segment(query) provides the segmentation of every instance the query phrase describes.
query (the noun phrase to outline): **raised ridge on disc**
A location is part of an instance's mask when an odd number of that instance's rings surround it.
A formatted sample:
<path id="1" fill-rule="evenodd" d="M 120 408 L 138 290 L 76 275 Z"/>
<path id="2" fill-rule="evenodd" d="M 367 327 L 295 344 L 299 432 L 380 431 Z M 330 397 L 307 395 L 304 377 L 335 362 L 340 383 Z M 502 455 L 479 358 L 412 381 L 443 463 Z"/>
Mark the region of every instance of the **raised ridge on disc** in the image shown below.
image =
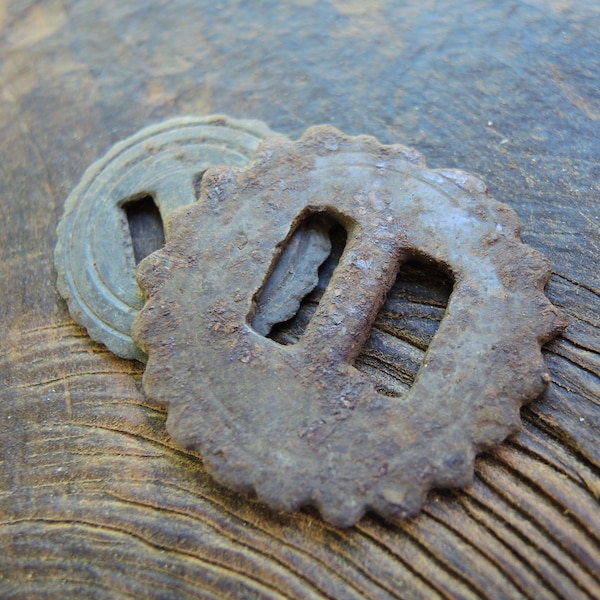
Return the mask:
<path id="1" fill-rule="evenodd" d="M 262 139 L 275 134 L 264 123 L 254 120 L 236 120 L 219 114 L 205 117 L 180 117 L 147 127 L 115 145 L 100 159 L 89 167 L 65 203 L 64 213 L 57 228 L 55 263 L 58 274 L 58 289 L 67 302 L 72 318 L 85 327 L 92 338 L 103 343 L 113 352 L 122 357 L 145 361 L 146 355 L 131 339 L 130 330 L 133 319 L 143 304 L 143 296 L 135 279 L 136 264 L 124 206 L 129 201 L 146 195 L 152 198 L 158 209 L 168 237 L 169 216 L 174 209 L 196 201 L 194 183 L 207 168 L 222 165 L 242 167 L 248 163 Z"/>

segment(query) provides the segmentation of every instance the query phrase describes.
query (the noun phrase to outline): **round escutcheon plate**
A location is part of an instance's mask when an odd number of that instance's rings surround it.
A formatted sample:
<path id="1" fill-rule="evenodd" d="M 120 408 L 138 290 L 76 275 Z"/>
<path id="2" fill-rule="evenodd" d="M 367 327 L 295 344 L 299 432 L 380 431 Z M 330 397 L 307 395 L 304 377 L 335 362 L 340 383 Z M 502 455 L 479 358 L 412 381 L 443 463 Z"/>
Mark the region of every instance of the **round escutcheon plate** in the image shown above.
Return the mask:
<path id="1" fill-rule="evenodd" d="M 329 126 L 313 127 L 296 143 L 277 135 L 264 141 L 247 169 L 225 168 L 208 170 L 203 180 L 200 201 L 174 213 L 167 245 L 140 263 L 138 278 L 149 299 L 133 325 L 133 336 L 149 356 L 143 382 L 148 396 L 169 406 L 168 427 L 175 441 L 202 453 L 205 465 L 219 481 L 237 490 L 253 491 L 273 508 L 291 510 L 308 503 L 318 507 L 325 519 L 337 525 L 352 525 L 369 508 L 387 517 L 405 517 L 419 511 L 429 488 L 467 485 L 472 479 L 475 453 L 499 443 L 519 425 L 519 406 L 541 394 L 550 379 L 539 348 L 566 325 L 542 291 L 551 271 L 548 260 L 519 240 L 519 221 L 511 208 L 491 199 L 483 182 L 462 171 L 428 169 L 421 154 L 400 145 L 384 146 L 369 136 L 349 137 Z M 370 378 L 352 366 L 402 262 L 425 256 L 453 274 L 454 287 L 445 316 L 430 345 L 413 386 L 402 399 L 378 394 Z M 285 248 L 303 221 L 325 214 L 347 229 L 347 246 L 304 334 L 294 346 L 279 345 L 255 325 L 258 299 Z"/>
<path id="2" fill-rule="evenodd" d="M 88 168 L 79 184 L 66 201 L 64 214 L 57 228 L 58 240 L 55 255 L 59 291 L 66 300 L 71 314 L 76 321 L 86 327 L 90 336 L 121 357 L 145 360 L 146 356 L 131 339 L 130 330 L 133 319 L 143 305 L 144 299 L 135 278 L 136 261 L 126 211 L 127 205 L 141 198 L 149 197 L 158 209 L 168 237 L 170 213 L 176 208 L 195 201 L 200 178 L 207 168 L 218 165 L 245 166 L 252 157 L 260 141 L 273 133 L 264 123 L 252 120 L 237 120 L 218 115 L 199 118 L 177 118 L 146 128 L 129 138 L 116 144 L 105 156 Z"/>

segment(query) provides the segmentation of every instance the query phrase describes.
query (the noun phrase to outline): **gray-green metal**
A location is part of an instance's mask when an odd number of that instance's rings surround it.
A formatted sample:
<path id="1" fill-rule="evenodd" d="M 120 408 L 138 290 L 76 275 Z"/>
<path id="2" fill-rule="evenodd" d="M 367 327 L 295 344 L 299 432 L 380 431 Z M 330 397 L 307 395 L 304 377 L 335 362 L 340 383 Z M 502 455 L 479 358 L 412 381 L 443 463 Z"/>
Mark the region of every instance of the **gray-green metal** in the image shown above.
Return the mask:
<path id="1" fill-rule="evenodd" d="M 144 299 L 135 278 L 136 265 L 127 219 L 123 206 L 127 201 L 146 195 L 151 195 L 160 212 L 168 239 L 169 215 L 174 209 L 195 201 L 194 180 L 208 168 L 219 165 L 245 166 L 252 157 L 260 141 L 273 133 L 263 122 L 252 120 L 237 120 L 219 115 L 214 116 L 175 118 L 146 128 L 111 148 L 107 154 L 88 168 L 77 186 L 66 201 L 64 214 L 58 226 L 55 262 L 58 273 L 58 289 L 67 302 L 72 317 L 87 329 L 90 336 L 121 357 L 145 361 L 146 356 L 131 339 L 130 330 L 133 319 L 143 305 Z"/>

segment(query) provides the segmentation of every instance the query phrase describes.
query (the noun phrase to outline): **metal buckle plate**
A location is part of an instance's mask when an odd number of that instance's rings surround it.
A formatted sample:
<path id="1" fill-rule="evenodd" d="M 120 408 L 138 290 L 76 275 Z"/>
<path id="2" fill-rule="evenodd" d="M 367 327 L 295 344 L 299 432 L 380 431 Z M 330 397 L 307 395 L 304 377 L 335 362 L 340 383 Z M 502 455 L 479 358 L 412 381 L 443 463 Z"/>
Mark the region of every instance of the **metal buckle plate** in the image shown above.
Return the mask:
<path id="1" fill-rule="evenodd" d="M 326 520 L 338 525 L 352 525 L 369 508 L 387 517 L 405 517 L 418 511 L 429 488 L 466 485 L 471 481 L 475 453 L 501 442 L 519 423 L 519 406 L 539 395 L 550 380 L 539 347 L 565 327 L 565 322 L 542 293 L 551 270 L 547 259 L 519 241 L 519 220 L 510 208 L 489 198 L 484 183 L 461 171 L 427 169 L 422 155 L 401 145 L 385 146 L 366 136 L 348 137 L 331 127 L 312 127 L 295 143 L 277 135 L 264 141 L 247 169 L 227 168 L 209 169 L 203 180 L 200 201 L 174 212 L 167 245 L 141 262 L 137 277 L 149 300 L 133 324 L 133 337 L 150 355 L 143 381 L 147 395 L 169 406 L 168 428 L 176 442 L 201 452 L 207 467 L 219 481 L 237 490 L 253 491 L 273 508 L 293 510 L 306 503 L 317 506 Z M 444 318 L 428 350 L 414 385 L 402 399 L 378 394 L 369 378 L 352 366 L 401 263 L 422 255 L 445 267 L 454 277 L 454 289 Z M 284 346 L 264 336 L 265 330 L 254 325 L 257 301 L 288 242 L 308 216 L 324 214 L 342 224 L 349 235 L 346 248 L 304 336 L 293 346 Z"/>

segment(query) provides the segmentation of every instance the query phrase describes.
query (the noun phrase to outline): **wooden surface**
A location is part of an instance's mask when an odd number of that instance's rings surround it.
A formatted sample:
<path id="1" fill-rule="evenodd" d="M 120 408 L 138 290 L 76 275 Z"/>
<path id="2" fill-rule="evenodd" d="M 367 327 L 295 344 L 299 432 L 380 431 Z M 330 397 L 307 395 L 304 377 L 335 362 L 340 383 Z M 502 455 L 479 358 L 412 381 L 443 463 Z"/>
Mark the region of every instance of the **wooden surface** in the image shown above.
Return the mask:
<path id="1" fill-rule="evenodd" d="M 600 256 L 600 9 L 594 0 L 406 1 L 313 0 L 228 2 L 87 0 L 0 0 L 0 316 L 3 324 L 0 342 L 0 598 L 537 598 L 600 598 Z M 434 492 L 418 518 L 390 523 L 368 515 L 353 529 L 337 530 L 323 523 L 313 509 L 290 515 L 273 513 L 252 498 L 228 492 L 207 477 L 200 458 L 173 447 L 165 431 L 165 412 L 144 400 L 141 384 L 142 365 L 115 358 L 74 324 L 57 292 L 52 255 L 63 202 L 87 166 L 119 139 L 171 115 L 218 113 L 263 119 L 274 129 L 296 139 L 309 125 L 328 122 L 351 134 L 368 133 L 387 143 L 399 141 L 423 151 L 432 167 L 456 167 L 480 174 L 494 197 L 513 206 L 523 221 L 523 240 L 547 254 L 556 268 L 546 293 L 569 318 L 569 330 L 544 351 L 554 383 L 546 394 L 522 410 L 523 430 L 477 461 L 475 482 L 466 490 Z"/>

